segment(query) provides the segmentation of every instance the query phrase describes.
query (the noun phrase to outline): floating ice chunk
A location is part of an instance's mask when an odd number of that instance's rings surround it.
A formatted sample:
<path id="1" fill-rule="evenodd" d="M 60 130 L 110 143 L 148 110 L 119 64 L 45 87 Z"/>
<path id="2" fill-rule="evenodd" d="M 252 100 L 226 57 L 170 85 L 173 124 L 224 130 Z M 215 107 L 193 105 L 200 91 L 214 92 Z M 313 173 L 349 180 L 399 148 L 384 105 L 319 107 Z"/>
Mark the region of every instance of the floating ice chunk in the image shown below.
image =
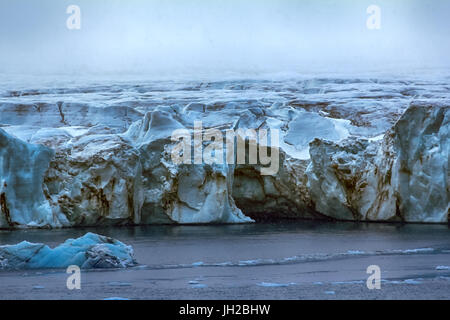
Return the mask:
<path id="1" fill-rule="evenodd" d="M 366 253 L 364 251 L 354 250 L 348 250 L 347 253 L 351 255 L 358 255 Z"/>
<path id="2" fill-rule="evenodd" d="M 37 285 L 33 286 L 33 289 L 44 289 L 45 287 L 40 285 Z"/>
<path id="3" fill-rule="evenodd" d="M 114 282 L 109 282 L 108 285 L 111 286 L 132 286 L 132 284 L 127 282 L 113 281 Z"/>
<path id="4" fill-rule="evenodd" d="M 243 260 L 239 261 L 238 265 L 240 266 L 255 265 L 260 263 L 261 261 L 261 259 L 257 259 L 255 260 Z"/>
<path id="5" fill-rule="evenodd" d="M 382 284 L 383 283 L 392 284 L 401 284 L 402 282 L 403 281 L 393 280 L 389 280 L 381 279 Z"/>
<path id="6" fill-rule="evenodd" d="M 365 282 L 361 280 L 355 280 L 353 281 L 342 281 L 332 282 L 333 285 L 350 284 L 361 284 Z"/>
<path id="7" fill-rule="evenodd" d="M 131 246 L 128 246 L 117 240 L 92 233 L 88 233 L 82 237 L 75 239 L 68 239 L 62 244 L 53 249 L 44 244 L 32 243 L 25 241 L 15 245 L 10 245 L 0 246 L 0 268 L 28 269 L 43 268 L 65 268 L 71 265 L 77 265 L 83 268 L 123 268 L 135 265 L 136 262 L 133 256 L 133 250 Z"/>
<path id="8" fill-rule="evenodd" d="M 120 297 L 111 297 L 103 299 L 104 300 L 129 300 L 131 299 Z"/>
<path id="9" fill-rule="evenodd" d="M 421 284 L 421 282 L 414 279 L 407 279 L 403 281 L 405 282 L 403 283 L 410 284 Z"/>
<path id="10" fill-rule="evenodd" d="M 437 265 L 436 270 L 450 270 L 450 266 L 446 266 L 440 265 L 442 266 L 438 266 Z"/>
<path id="11" fill-rule="evenodd" d="M 228 261 L 226 262 L 216 263 L 213 265 L 218 266 L 232 266 L 233 264 L 232 262 Z"/>
<path id="12" fill-rule="evenodd" d="M 415 253 L 430 252 L 435 250 L 432 248 L 418 248 L 416 249 L 409 249 L 403 250 L 403 253 Z"/>
<path id="13" fill-rule="evenodd" d="M 290 283 L 274 283 L 262 282 L 257 284 L 258 286 L 267 287 L 286 287 L 294 285 L 296 285 L 297 284 L 292 282 Z"/>

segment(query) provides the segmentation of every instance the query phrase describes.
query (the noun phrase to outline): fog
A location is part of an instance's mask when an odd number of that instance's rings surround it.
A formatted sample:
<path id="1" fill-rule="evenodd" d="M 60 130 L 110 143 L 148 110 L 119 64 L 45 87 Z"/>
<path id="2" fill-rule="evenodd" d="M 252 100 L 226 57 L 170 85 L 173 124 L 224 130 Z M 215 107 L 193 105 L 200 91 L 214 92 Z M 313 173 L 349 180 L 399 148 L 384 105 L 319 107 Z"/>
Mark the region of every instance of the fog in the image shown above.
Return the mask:
<path id="1" fill-rule="evenodd" d="M 394 71 L 449 66 L 450 31 L 450 1 L 422 1 L 414 0 L 378 1 L 374 0 L 346 1 L 319 0 L 315 1 L 287 0 L 149 0 L 2 0 L 0 4 L 0 73 L 138 73 L 147 74 L 216 73 L 237 72 L 251 74 L 262 72 L 368 71 L 375 70 Z M 81 8 L 81 30 L 70 30 L 66 27 L 67 7 L 74 4 Z M 369 15 L 366 10 L 373 3 L 381 8 L 381 29 L 371 30 L 365 25 Z"/>

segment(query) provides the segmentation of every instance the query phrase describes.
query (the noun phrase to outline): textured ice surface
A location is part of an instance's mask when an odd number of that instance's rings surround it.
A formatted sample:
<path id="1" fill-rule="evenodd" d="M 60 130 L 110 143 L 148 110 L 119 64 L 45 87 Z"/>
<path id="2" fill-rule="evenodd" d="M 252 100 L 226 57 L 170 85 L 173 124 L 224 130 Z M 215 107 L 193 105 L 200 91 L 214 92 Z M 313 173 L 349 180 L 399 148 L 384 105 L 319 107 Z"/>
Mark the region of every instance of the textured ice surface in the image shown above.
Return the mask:
<path id="1" fill-rule="evenodd" d="M 1 110 L 0 121 L 1 125 L 16 126 L 56 127 L 79 126 L 89 127 L 101 124 L 123 131 L 134 121 L 139 120 L 146 112 L 161 108 L 178 109 L 187 116 L 187 120 L 200 118 L 206 123 L 216 126 L 233 123 L 245 110 L 256 111 L 261 108 L 267 116 L 287 120 L 289 111 L 295 116 L 295 110 L 312 112 L 336 119 L 349 119 L 355 126 L 350 133 L 370 136 L 383 133 L 394 123 L 412 99 L 449 99 L 448 78 L 433 79 L 394 77 L 365 78 L 345 77 L 328 77 L 322 76 L 268 80 L 253 80 L 199 81 L 155 81 L 111 79 L 99 81 L 84 79 L 65 81 L 61 79 L 32 79 L 8 77 L 8 79 L 0 79 L 0 102 Z"/>
<path id="2" fill-rule="evenodd" d="M 45 198 L 43 188 L 44 175 L 49 166 L 52 157 L 54 153 L 51 149 L 42 145 L 29 144 L 6 133 L 6 132 L 0 128 L 0 226 L 7 226 L 12 227 L 18 225 L 24 225 L 36 227 L 49 224 L 54 225 L 60 225 L 58 219 L 53 216 L 50 206 Z"/>
<path id="3" fill-rule="evenodd" d="M 0 122 L 3 144 L 8 146 L 8 152 L 0 150 L 3 166 L 0 170 L 0 178 L 7 182 L 0 220 L 0 227 L 52 227 L 85 225 L 167 223 L 238 223 L 266 217 L 289 217 L 320 218 L 325 215 L 340 219 L 360 220 L 393 220 L 435 222 L 447 222 L 446 212 L 448 171 L 448 110 L 450 98 L 450 78 L 444 76 L 398 77 L 312 76 L 290 77 L 268 77 L 264 79 L 181 80 L 161 81 L 137 79 L 0 78 Z M 174 146 L 169 136 L 176 129 L 192 129 L 195 121 L 203 121 L 203 129 L 280 129 L 280 169 L 276 176 L 261 176 L 261 166 L 173 165 L 169 155 Z M 438 114 L 419 110 L 431 106 L 441 105 Z M 381 181 L 388 176 L 393 177 L 390 185 Z M 396 123 L 408 108 L 402 121 Z M 393 162 L 395 171 L 388 170 Z"/>
<path id="4" fill-rule="evenodd" d="M 88 233 L 82 237 L 75 239 L 68 239 L 62 244 L 52 249 L 46 245 L 39 243 L 32 243 L 25 241 L 15 245 L 10 245 L 0 246 L 0 268 L 15 269 L 65 268 L 71 265 L 76 265 L 82 268 L 123 268 L 135 265 L 136 263 L 133 256 L 133 251 L 132 247 L 128 246 L 117 240 L 92 233 Z"/>
<path id="5" fill-rule="evenodd" d="M 336 143 L 316 139 L 311 144 L 311 163 L 307 171 L 309 189 L 317 211 L 339 219 L 356 220 L 399 220 L 421 222 L 445 222 L 449 220 L 450 196 L 448 187 L 449 175 L 450 107 L 446 102 L 437 102 L 431 103 L 415 102 L 404 113 L 390 131 L 386 134 L 381 142 L 356 139 L 347 140 L 341 143 Z"/>

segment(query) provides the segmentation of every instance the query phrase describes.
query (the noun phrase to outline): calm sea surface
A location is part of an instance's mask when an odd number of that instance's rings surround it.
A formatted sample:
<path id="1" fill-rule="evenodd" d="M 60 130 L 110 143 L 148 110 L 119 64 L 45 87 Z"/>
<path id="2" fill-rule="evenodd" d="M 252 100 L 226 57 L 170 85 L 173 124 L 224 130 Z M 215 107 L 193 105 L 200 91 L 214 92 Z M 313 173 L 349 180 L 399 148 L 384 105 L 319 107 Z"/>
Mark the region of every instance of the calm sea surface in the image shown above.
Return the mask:
<path id="1" fill-rule="evenodd" d="M 383 298 L 450 299 L 450 231 L 447 225 L 338 223 L 334 222 L 286 221 L 287 222 L 238 225 L 171 226 L 95 228 L 49 230 L 0 231 L 0 244 L 14 244 L 24 240 L 45 243 L 53 247 L 67 239 L 82 236 L 88 231 L 116 238 L 134 248 L 139 266 L 122 270 L 96 270 L 82 271 L 82 289 L 71 291 L 66 288 L 67 275 L 64 270 L 36 270 L 0 271 L 0 298 L 33 299 L 103 299 L 112 297 L 134 299 L 298 299 Z M 365 272 L 370 264 L 380 266 L 382 282 L 380 290 L 367 290 L 366 281 L 369 275 Z"/>

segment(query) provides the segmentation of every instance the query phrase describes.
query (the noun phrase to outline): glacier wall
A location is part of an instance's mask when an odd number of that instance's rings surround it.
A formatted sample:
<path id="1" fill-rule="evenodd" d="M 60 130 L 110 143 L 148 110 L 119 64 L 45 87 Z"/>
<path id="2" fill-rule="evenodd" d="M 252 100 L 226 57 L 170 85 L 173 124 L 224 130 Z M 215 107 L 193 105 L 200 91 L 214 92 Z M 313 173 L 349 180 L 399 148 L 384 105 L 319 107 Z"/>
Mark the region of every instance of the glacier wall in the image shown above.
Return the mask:
<path id="1" fill-rule="evenodd" d="M 338 219 L 380 221 L 437 222 L 446 222 L 449 218 L 449 184 L 450 180 L 449 168 L 450 114 L 448 105 L 436 105 L 417 104 L 409 107 L 393 127 L 385 135 L 382 141 L 376 142 L 358 139 L 334 143 L 317 139 L 311 143 L 311 163 L 307 171 L 309 188 L 315 209 L 324 214 Z"/>
<path id="2" fill-rule="evenodd" d="M 19 226 L 38 227 L 47 225 L 56 226 L 60 226 L 58 218 L 53 215 L 53 211 L 44 194 L 46 190 L 44 183 L 44 176 L 55 153 L 51 149 L 42 145 L 29 144 L 6 133 L 6 132 L 0 128 L 0 227 L 12 227 Z"/>
<path id="3" fill-rule="evenodd" d="M 449 221 L 449 126 L 450 108 L 446 98 L 445 82 L 442 88 L 425 91 L 418 85 L 383 82 L 322 80 L 291 83 L 283 81 L 266 89 L 267 82 L 215 82 L 204 84 L 170 84 L 170 90 L 165 87 L 122 86 L 116 98 L 104 103 L 105 93 L 89 87 L 81 95 L 92 103 L 61 102 L 61 94 L 79 94 L 81 89 L 64 89 L 59 93 L 52 90 L 47 91 L 0 92 L 0 124 L 0 228 L 55 227 L 131 224 L 184 223 L 245 223 L 260 219 L 293 218 L 321 219 L 328 218 L 357 221 L 395 221 L 444 223 Z M 170 156 L 176 145 L 171 138 L 172 131 L 179 129 L 192 130 L 194 121 L 201 119 L 205 129 L 212 128 L 219 130 L 254 128 L 280 130 L 279 169 L 276 175 L 261 175 L 261 164 L 174 164 Z M 127 96 L 135 89 L 139 98 L 123 99 L 124 89 Z M 418 94 L 425 96 L 428 91 L 431 98 L 410 99 Z M 224 93 L 234 95 L 224 99 Z M 110 87 L 105 88 L 112 95 Z"/>

